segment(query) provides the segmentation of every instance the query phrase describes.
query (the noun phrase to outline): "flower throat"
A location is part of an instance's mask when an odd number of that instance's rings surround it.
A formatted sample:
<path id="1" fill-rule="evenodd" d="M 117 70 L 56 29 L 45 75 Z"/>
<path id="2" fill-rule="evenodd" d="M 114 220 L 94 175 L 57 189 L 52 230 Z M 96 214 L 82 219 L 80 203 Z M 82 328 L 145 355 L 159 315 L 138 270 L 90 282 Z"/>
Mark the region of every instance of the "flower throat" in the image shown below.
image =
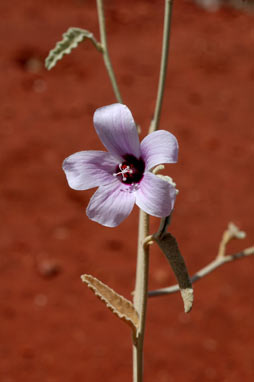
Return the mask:
<path id="1" fill-rule="evenodd" d="M 112 174 L 120 179 L 122 183 L 127 184 L 137 183 L 140 182 L 143 177 L 144 172 L 145 168 L 145 164 L 142 158 L 137 159 L 136 157 L 130 154 L 128 154 L 123 157 L 124 161 L 121 164 L 117 165 L 115 172 L 116 173 Z"/>

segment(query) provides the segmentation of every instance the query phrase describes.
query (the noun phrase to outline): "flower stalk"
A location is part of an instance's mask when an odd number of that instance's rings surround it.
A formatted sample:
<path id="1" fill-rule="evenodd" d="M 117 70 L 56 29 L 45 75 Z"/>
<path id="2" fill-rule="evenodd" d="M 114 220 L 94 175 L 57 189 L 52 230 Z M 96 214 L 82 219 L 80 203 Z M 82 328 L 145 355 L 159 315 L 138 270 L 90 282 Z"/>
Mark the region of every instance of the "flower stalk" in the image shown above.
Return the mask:
<path id="1" fill-rule="evenodd" d="M 168 59 L 169 49 L 170 35 L 172 12 L 173 0 L 165 0 L 164 26 L 163 34 L 162 51 L 160 71 L 158 87 L 157 96 L 154 115 L 153 119 L 151 122 L 149 133 L 157 130 L 159 126 L 161 113 L 162 104 L 164 93 L 165 85 L 167 70 Z"/>
<path id="2" fill-rule="evenodd" d="M 107 42 L 107 39 L 105 23 L 104 9 L 103 0 L 97 0 L 97 6 L 98 18 L 100 33 L 101 42 L 102 48 L 102 52 L 104 61 L 113 89 L 116 98 L 119 103 L 123 103 L 116 79 L 111 61 L 109 54 Z"/>

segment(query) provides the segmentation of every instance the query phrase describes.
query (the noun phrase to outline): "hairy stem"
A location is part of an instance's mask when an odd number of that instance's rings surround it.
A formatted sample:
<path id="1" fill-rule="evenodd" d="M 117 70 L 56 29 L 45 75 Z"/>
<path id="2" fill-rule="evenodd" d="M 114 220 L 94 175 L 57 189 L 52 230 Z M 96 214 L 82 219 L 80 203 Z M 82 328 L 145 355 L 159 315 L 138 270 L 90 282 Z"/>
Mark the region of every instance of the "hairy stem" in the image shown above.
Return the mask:
<path id="1" fill-rule="evenodd" d="M 140 210 L 139 224 L 138 245 L 137 261 L 136 278 L 135 290 L 134 295 L 134 306 L 139 315 L 140 322 L 136 338 L 134 338 L 133 345 L 133 382 L 143 382 L 143 348 L 145 328 L 146 316 L 146 311 L 148 292 L 148 282 L 149 260 L 149 246 L 144 244 L 144 239 L 148 236 L 149 232 L 149 215 L 144 212 L 145 211 Z"/>
<path id="2" fill-rule="evenodd" d="M 191 282 L 193 283 L 199 280 L 215 270 L 224 264 L 247 256 L 254 255 L 254 247 L 250 247 L 238 253 L 231 255 L 224 256 L 218 257 L 216 259 L 200 270 L 193 276 L 191 278 Z M 151 291 L 149 293 L 149 297 L 155 297 L 174 293 L 178 291 L 179 291 L 179 285 L 177 284 L 175 285 L 157 290 Z"/>
<path id="3" fill-rule="evenodd" d="M 137 335 L 133 342 L 133 382 L 143 382 L 143 349 L 145 328 L 146 316 L 146 310 L 148 294 L 149 255 L 149 243 L 145 241 L 148 237 L 149 233 L 149 215 L 144 212 L 145 211 L 140 210 L 139 226 L 138 245 L 136 280 L 134 296 L 134 306 L 139 315 L 140 323 Z M 161 108 L 165 84 L 169 45 L 170 25 L 171 18 L 172 0 L 165 0 L 165 10 L 164 23 L 163 42 L 161 64 L 159 84 L 154 117 L 149 132 L 150 133 L 158 128 L 160 120 Z"/>
<path id="4" fill-rule="evenodd" d="M 165 0 L 165 6 L 164 25 L 163 36 L 162 51 L 160 71 L 159 81 L 158 88 L 156 103 L 154 115 L 149 131 L 150 133 L 157 130 L 159 125 L 162 105 L 163 98 L 165 85 L 166 76 L 168 59 L 169 47 L 170 32 L 171 20 L 173 0 Z"/>
<path id="5" fill-rule="evenodd" d="M 98 17 L 100 33 L 101 43 L 103 51 L 102 52 L 104 61 L 113 89 L 116 98 L 119 103 L 123 103 L 114 72 L 111 62 L 108 50 L 105 23 L 104 9 L 103 4 L 103 0 L 97 0 L 97 5 Z"/>

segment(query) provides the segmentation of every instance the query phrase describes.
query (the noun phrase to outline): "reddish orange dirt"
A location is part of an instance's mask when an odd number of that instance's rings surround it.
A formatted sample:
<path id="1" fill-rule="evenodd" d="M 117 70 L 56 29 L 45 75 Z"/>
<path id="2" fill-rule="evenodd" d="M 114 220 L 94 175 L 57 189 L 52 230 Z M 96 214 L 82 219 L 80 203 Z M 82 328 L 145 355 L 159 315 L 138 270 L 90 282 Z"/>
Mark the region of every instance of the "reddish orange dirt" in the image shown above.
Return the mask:
<path id="1" fill-rule="evenodd" d="M 93 274 L 129 299 L 134 286 L 138 212 L 137 208 L 118 228 L 110 229 L 89 221 L 85 214 L 85 208 L 93 191 L 79 192 L 69 189 L 61 165 L 64 158 L 77 151 L 102 148 L 93 128 L 92 119 L 95 108 L 116 102 L 101 56 L 88 41 L 47 72 L 44 68 L 44 59 L 69 26 L 84 27 L 99 36 L 95 1 L 68 0 L 20 1 L 1 1 L 0 7 L 1 55 L 0 68 L 1 169 L 0 192 L 1 234 L 0 247 L 0 382 L 54 382 L 87 381 L 130 382 L 132 377 L 131 337 L 129 327 L 114 317 L 80 280 L 81 273 Z M 170 231 L 176 236 L 191 274 L 207 264 L 215 257 L 221 236 L 230 220 L 249 233 L 246 240 L 230 244 L 229 253 L 245 248 L 253 244 L 254 128 L 254 16 L 227 8 L 214 13 L 205 12 L 190 1 L 177 0 L 174 6 L 169 66 L 161 126 L 176 135 L 180 145 L 179 164 L 167 166 L 167 173 L 173 177 L 180 189 Z M 186 381 L 249 382 L 254 380 L 253 273 L 253 256 L 227 265 L 195 284 L 195 303 L 191 313 L 185 316 L 179 294 L 149 300 L 145 350 L 145 382 L 178 382 Z M 156 2 L 140 0 L 105 1 L 109 49 L 124 100 L 145 134 L 153 113 L 159 71 L 164 4 L 162 0 Z M 156 246 L 151 251 L 150 290 L 176 283 L 172 271 Z M 159 221 L 152 219 L 151 231 L 155 231 Z"/>

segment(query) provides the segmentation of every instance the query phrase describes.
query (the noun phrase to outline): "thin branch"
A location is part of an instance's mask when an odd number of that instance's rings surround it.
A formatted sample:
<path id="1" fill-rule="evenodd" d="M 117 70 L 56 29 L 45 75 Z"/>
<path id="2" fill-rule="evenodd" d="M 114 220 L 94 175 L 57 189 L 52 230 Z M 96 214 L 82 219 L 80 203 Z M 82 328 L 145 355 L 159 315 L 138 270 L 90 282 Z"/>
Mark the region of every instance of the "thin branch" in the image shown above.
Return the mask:
<path id="1" fill-rule="evenodd" d="M 163 33 L 162 54 L 161 59 L 160 74 L 158 88 L 156 103 L 154 115 L 150 128 L 149 133 L 150 133 L 158 129 L 158 127 L 160 120 L 161 110 L 164 92 L 166 76 L 168 59 L 169 47 L 170 31 L 173 0 L 165 0 L 164 28 Z"/>
<path id="2" fill-rule="evenodd" d="M 240 252 L 234 254 L 221 257 L 217 257 L 216 259 L 196 273 L 191 279 L 192 284 L 197 281 L 209 274 L 222 265 L 233 261 L 239 259 L 252 255 L 254 255 L 254 247 L 250 247 Z M 179 291 L 179 285 L 177 284 L 175 285 L 157 290 L 151 291 L 148 294 L 149 297 L 153 297 L 165 295 L 174 293 L 178 291 Z"/>
<path id="3" fill-rule="evenodd" d="M 103 0 L 97 0 L 97 5 L 98 17 L 100 33 L 101 42 L 103 51 L 102 52 L 104 61 L 113 89 L 116 98 L 119 103 L 123 103 L 114 72 L 111 62 L 108 50 L 105 23 L 104 9 L 103 4 Z"/>
<path id="4" fill-rule="evenodd" d="M 216 269 L 224 264 L 247 256 L 254 255 L 254 246 L 232 255 L 226 255 L 226 249 L 227 245 L 231 240 L 236 239 L 243 239 L 246 237 L 246 233 L 244 231 L 240 231 L 238 227 L 232 223 L 228 223 L 228 227 L 224 232 L 220 243 L 217 256 L 214 261 L 209 264 L 196 273 L 191 279 L 192 284 L 212 272 Z M 175 285 L 157 290 L 151 291 L 148 294 L 149 297 L 154 297 L 174 293 L 179 291 L 179 285 L 177 284 Z M 149 243 L 153 237 L 157 235 L 161 232 L 159 228 L 158 233 L 149 237 Z M 162 224 L 161 229 L 165 226 Z"/>

